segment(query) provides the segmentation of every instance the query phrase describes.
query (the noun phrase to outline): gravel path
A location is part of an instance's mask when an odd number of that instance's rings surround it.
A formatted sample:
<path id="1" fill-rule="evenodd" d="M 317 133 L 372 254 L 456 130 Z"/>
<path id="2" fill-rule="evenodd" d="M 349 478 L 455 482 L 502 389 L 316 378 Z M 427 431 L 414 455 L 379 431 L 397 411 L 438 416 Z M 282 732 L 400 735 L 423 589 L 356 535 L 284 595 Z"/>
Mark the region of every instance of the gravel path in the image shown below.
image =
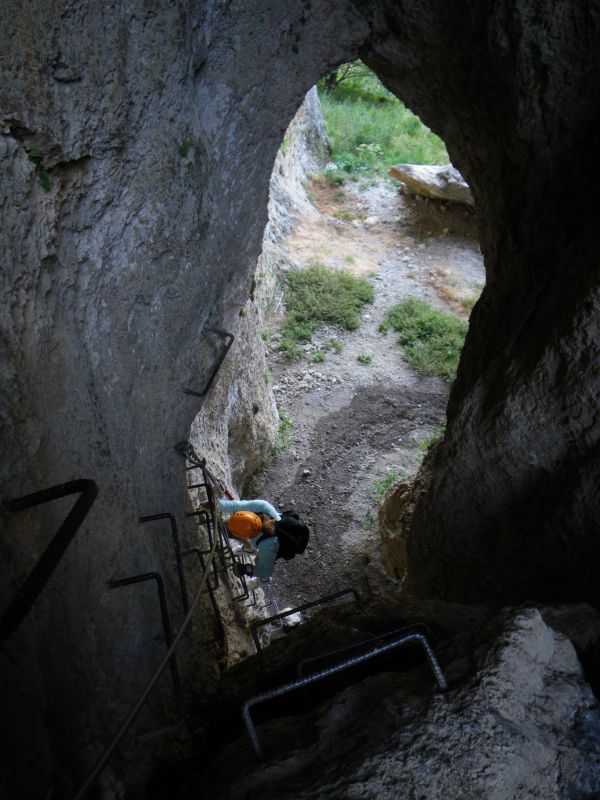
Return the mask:
<path id="1" fill-rule="evenodd" d="M 415 473 L 423 457 L 423 443 L 444 420 L 448 389 L 443 379 L 417 376 L 405 363 L 393 332 L 384 337 L 377 329 L 390 305 L 410 295 L 422 298 L 434 306 L 466 315 L 463 300 L 477 293 L 485 281 L 482 259 L 477 242 L 475 217 L 470 210 L 402 196 L 387 180 L 360 186 L 354 183 L 341 189 L 315 183 L 310 194 L 321 215 L 302 218 L 285 244 L 291 262 L 302 266 L 314 261 L 357 274 L 367 274 L 376 288 L 375 302 L 366 308 L 360 328 L 351 332 L 330 328 L 320 330 L 305 350 L 305 359 L 290 363 L 281 360 L 278 349 L 280 315 L 270 319 L 269 359 L 278 409 L 292 424 L 289 446 L 283 448 L 255 480 L 251 495 L 268 498 L 280 509 L 295 508 L 312 528 L 308 552 L 288 563 L 279 561 L 272 586 L 281 607 L 292 606 L 351 585 L 367 596 L 391 589 L 395 583 L 383 573 L 376 522 L 378 504 L 372 499 L 374 485 L 389 478 L 404 479 Z M 344 343 L 340 353 L 328 351 L 324 362 L 316 363 L 311 360 L 331 337 Z M 368 365 L 357 362 L 358 355 L 372 357 Z"/>

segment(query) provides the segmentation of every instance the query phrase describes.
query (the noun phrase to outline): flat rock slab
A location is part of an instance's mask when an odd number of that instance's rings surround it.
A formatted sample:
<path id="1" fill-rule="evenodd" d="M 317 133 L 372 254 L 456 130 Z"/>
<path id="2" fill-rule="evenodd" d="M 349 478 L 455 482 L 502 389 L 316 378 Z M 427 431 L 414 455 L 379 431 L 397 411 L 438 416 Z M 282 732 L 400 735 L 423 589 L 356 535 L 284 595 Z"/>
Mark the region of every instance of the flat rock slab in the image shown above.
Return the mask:
<path id="1" fill-rule="evenodd" d="M 414 193 L 434 199 L 462 203 L 470 206 L 474 206 L 473 198 L 469 187 L 457 170 L 449 164 L 441 166 L 404 164 L 396 164 L 389 170 L 389 174 L 394 178 L 404 183 Z"/>

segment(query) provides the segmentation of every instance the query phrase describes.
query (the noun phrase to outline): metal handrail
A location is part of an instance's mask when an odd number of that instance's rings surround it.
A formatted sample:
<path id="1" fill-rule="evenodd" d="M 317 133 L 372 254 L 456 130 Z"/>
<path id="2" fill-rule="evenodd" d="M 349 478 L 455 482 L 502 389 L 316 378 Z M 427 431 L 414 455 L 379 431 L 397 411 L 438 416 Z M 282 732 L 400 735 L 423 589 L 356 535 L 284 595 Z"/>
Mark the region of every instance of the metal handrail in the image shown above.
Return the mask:
<path id="1" fill-rule="evenodd" d="M 1 506 L 2 511 L 19 512 L 72 494 L 81 493 L 75 504 L 57 531 L 12 601 L 0 619 L 0 642 L 6 640 L 18 627 L 27 615 L 57 566 L 91 508 L 98 494 L 98 488 L 96 482 L 87 478 L 64 483 L 17 499 L 4 501 Z"/>
<path id="2" fill-rule="evenodd" d="M 358 593 L 354 588 L 350 587 L 332 594 L 328 595 L 302 605 L 257 621 L 252 624 L 251 629 L 251 633 L 256 650 L 260 656 L 262 649 L 257 632 L 258 628 L 268 624 L 278 619 L 282 619 L 286 617 L 294 614 L 332 601 L 348 594 L 353 594 L 356 603 L 360 608 L 360 597 Z"/>
<path id="3" fill-rule="evenodd" d="M 376 641 L 401 634 L 416 633 L 421 633 L 427 637 L 431 638 L 432 634 L 431 629 L 424 623 L 417 622 L 379 633 L 328 651 L 312 656 L 307 656 L 299 661 L 296 668 L 296 674 L 298 678 L 302 678 L 303 670 L 308 664 L 328 658 L 351 650 L 356 649 Z"/>
<path id="4" fill-rule="evenodd" d="M 262 758 L 263 754 L 257 734 L 250 713 L 251 707 L 265 701 L 273 699 L 296 689 L 303 687 L 391 650 L 416 640 L 423 646 L 430 666 L 440 689 L 445 692 L 448 687 L 446 679 L 424 634 L 416 633 L 404 636 L 397 640 L 379 646 L 365 653 L 355 656 L 328 668 L 256 695 L 245 702 L 243 706 L 243 719 L 249 737 L 257 757 Z"/>

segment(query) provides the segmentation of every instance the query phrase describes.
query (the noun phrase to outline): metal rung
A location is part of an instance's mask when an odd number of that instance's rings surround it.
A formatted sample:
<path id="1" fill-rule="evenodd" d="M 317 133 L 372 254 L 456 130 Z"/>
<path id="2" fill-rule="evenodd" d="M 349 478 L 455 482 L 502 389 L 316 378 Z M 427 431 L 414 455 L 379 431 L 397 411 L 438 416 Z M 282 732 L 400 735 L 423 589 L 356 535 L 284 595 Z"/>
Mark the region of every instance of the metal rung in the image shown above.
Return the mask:
<path id="1" fill-rule="evenodd" d="M 81 493 L 75 504 L 55 534 L 14 598 L 0 618 L 0 642 L 6 640 L 18 627 L 27 615 L 75 536 L 97 497 L 98 488 L 94 480 L 80 479 L 61 484 L 17 499 L 4 501 L 0 506 L 3 511 L 18 512 L 74 494 Z"/>
<path id="2" fill-rule="evenodd" d="M 214 591 L 207 580 L 207 589 L 217 625 L 218 633 L 214 640 L 209 640 L 203 644 L 211 643 L 213 641 L 222 643 L 225 637 L 225 633 L 218 609 L 218 606 L 214 595 Z M 182 552 L 182 556 L 186 556 L 196 554 L 199 560 L 202 571 L 206 571 L 206 564 L 204 560 L 204 554 L 198 547 L 193 547 Z"/>
<path id="3" fill-rule="evenodd" d="M 429 638 L 432 638 L 432 632 L 428 625 L 424 623 L 417 622 L 387 631 L 359 640 L 338 648 L 313 656 L 306 657 L 298 662 L 296 670 L 296 674 L 298 678 L 302 677 L 305 666 L 311 663 L 318 661 L 323 660 L 335 655 L 339 655 L 348 651 L 354 649 L 364 646 L 373 642 L 393 636 L 404 635 L 411 633 L 420 633 Z"/>
<path id="4" fill-rule="evenodd" d="M 137 700 L 119 729 L 76 794 L 73 800 L 81 800 L 85 797 L 97 778 L 109 761 L 118 746 L 137 717 L 165 668 L 170 664 L 171 658 L 191 621 L 192 616 L 200 600 L 206 584 L 209 571 L 217 549 L 213 546 L 207 561 L 200 584 L 190 604 L 190 608 L 180 628 L 169 647 L 163 659 Z"/>
<path id="5" fill-rule="evenodd" d="M 200 392 L 184 387 L 183 392 L 189 395 L 200 397 L 204 397 L 208 392 L 213 383 L 220 368 L 234 340 L 234 335 L 223 330 L 210 328 L 206 328 L 205 330 L 215 334 L 219 337 L 224 340 L 224 343 L 219 356 L 204 388 Z"/>
<path id="6" fill-rule="evenodd" d="M 414 642 L 419 642 L 424 649 L 429 663 L 439 687 L 444 692 L 447 688 L 447 683 L 444 675 L 429 643 L 424 635 L 420 633 L 412 633 L 404 636 L 394 641 L 379 646 L 363 654 L 345 660 L 336 665 L 254 696 L 243 704 L 243 719 L 249 737 L 256 754 L 259 758 L 263 757 L 261 746 L 250 713 L 251 707 L 268 700 L 274 699 L 296 689 L 309 685 L 332 675 L 396 648 Z"/>
<path id="7" fill-rule="evenodd" d="M 173 639 L 163 579 L 161 575 L 155 572 L 150 572 L 108 582 L 108 586 L 112 589 L 153 580 L 156 584 L 160 607 L 162 623 L 167 650 L 169 652 Z M 175 656 L 173 653 L 169 660 L 169 666 L 178 714 L 177 727 L 181 724 L 183 717 L 183 704 L 180 680 Z M 156 730 L 143 735 L 154 739 L 159 735 Z"/>
<path id="8" fill-rule="evenodd" d="M 257 653 L 261 655 L 262 649 L 257 632 L 258 628 L 268 624 L 275 620 L 284 618 L 296 613 L 331 602 L 341 597 L 352 594 L 358 607 L 361 603 L 358 592 L 351 587 L 323 597 L 289 610 L 276 614 L 262 620 L 254 622 L 251 627 L 251 633 Z"/>

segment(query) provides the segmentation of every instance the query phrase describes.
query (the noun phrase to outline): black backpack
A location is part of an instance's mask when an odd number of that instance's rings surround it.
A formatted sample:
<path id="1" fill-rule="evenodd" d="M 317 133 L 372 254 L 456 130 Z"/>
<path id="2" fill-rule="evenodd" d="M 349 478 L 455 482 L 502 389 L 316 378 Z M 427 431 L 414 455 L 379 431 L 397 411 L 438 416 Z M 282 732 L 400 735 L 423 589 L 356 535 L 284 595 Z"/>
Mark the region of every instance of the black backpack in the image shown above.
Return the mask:
<path id="1" fill-rule="evenodd" d="M 309 529 L 304 523 L 299 520 L 299 516 L 293 512 L 285 512 L 275 526 L 275 534 L 278 538 L 279 542 L 279 547 L 277 555 L 277 559 L 282 558 L 287 561 L 304 552 L 308 544 L 310 533 Z"/>

